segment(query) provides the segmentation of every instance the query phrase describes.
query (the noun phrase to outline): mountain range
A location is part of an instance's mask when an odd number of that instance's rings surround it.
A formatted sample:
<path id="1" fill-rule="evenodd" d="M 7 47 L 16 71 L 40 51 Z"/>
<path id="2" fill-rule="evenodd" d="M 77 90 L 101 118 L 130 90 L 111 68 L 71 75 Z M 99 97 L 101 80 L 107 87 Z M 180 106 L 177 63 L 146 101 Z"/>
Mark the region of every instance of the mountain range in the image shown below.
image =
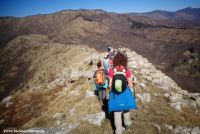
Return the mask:
<path id="1" fill-rule="evenodd" d="M 24 18 L 8 17 L 4 17 L 0 18 L 0 46 L 3 47 L 14 38 L 21 35 L 38 34 L 47 35 L 50 40 L 68 45 L 69 44 L 85 44 L 100 51 L 105 51 L 107 46 L 111 45 L 116 48 L 122 46 L 127 47 L 146 57 L 160 69 L 175 80 L 182 88 L 192 92 L 199 92 L 200 82 L 200 73 L 199 72 L 200 68 L 199 61 L 200 45 L 199 15 L 200 8 L 186 8 L 176 12 L 156 11 L 140 14 L 125 14 L 109 13 L 102 10 L 65 10 L 51 14 L 43 14 L 25 17 Z M 1 75 L 7 73 L 1 71 Z"/>
<path id="2" fill-rule="evenodd" d="M 145 16 L 155 20 L 161 21 L 162 23 L 160 24 L 167 24 L 167 23 L 172 25 L 173 24 L 175 25 L 184 27 L 191 26 L 199 25 L 200 23 L 200 18 L 199 13 L 200 15 L 200 9 L 198 8 L 193 8 L 189 7 L 184 9 L 176 11 L 177 12 L 172 12 L 157 10 L 151 12 L 143 13 L 132 13 L 132 15 Z"/>

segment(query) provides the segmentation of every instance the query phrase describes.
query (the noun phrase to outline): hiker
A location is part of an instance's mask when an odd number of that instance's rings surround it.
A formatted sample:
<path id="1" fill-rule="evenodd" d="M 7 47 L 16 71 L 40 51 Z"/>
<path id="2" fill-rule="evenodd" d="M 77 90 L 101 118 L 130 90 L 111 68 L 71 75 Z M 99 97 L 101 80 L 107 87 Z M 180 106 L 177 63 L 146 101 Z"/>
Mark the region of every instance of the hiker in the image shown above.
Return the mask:
<path id="1" fill-rule="evenodd" d="M 114 56 L 113 63 L 113 68 L 110 68 L 108 78 L 109 76 L 109 84 L 108 89 L 110 90 L 109 101 L 109 112 L 114 112 L 114 123 L 116 128 L 115 133 L 117 134 L 121 134 L 123 130 L 129 128 L 132 123 L 130 117 L 130 109 L 137 109 L 137 105 L 135 101 L 135 99 L 131 91 L 132 87 L 133 89 L 132 80 L 132 75 L 131 71 L 127 68 L 128 61 L 127 57 L 124 53 L 120 52 L 116 52 L 118 53 Z M 122 125 L 122 113 L 124 119 L 125 129 Z"/>
<path id="2" fill-rule="evenodd" d="M 109 63 L 110 67 L 113 67 L 113 61 L 115 54 L 115 49 L 114 48 L 110 46 L 111 47 L 108 47 L 107 51 L 108 49 L 108 53 Z"/>
<path id="3" fill-rule="evenodd" d="M 108 49 L 109 59 L 112 60 L 114 59 L 115 51 L 115 49 L 113 47 L 109 46 Z"/>
<path id="4" fill-rule="evenodd" d="M 93 79 L 94 77 L 95 81 L 96 90 L 98 93 L 97 92 L 99 99 L 100 103 L 103 105 L 104 100 L 106 99 L 106 90 L 108 86 L 108 79 L 106 78 L 108 74 L 108 71 L 105 69 L 104 69 L 101 61 L 100 60 L 97 64 L 97 69 L 94 74 Z"/>
<path id="5" fill-rule="evenodd" d="M 137 81 L 135 76 L 134 78 L 132 75 L 132 82 L 133 88 L 131 90 L 135 98 L 135 93 Z"/>
<path id="6" fill-rule="evenodd" d="M 105 53 L 104 59 L 102 61 L 104 68 L 105 69 L 108 71 L 111 66 L 109 62 L 109 54 L 107 53 Z"/>

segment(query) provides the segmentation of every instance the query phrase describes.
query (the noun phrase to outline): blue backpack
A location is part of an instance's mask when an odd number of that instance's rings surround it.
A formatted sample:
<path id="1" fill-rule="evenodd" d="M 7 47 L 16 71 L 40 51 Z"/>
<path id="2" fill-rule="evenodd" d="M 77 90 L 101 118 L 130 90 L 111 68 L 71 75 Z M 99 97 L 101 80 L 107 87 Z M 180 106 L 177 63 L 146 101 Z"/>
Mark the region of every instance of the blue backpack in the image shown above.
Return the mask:
<path id="1" fill-rule="evenodd" d="M 127 86 L 126 90 L 120 94 L 116 94 L 113 90 L 111 90 L 109 99 L 108 106 L 109 112 L 114 111 L 130 110 L 131 109 L 138 109 L 137 104 L 135 100 L 135 98 L 132 93 L 129 87 Z"/>

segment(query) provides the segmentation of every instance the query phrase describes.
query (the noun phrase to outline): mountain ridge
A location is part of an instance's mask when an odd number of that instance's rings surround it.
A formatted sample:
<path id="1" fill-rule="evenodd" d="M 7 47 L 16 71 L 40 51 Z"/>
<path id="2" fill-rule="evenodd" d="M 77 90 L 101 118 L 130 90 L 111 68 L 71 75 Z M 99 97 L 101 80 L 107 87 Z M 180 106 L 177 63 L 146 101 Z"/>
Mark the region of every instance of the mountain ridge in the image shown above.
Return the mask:
<path id="1" fill-rule="evenodd" d="M 68 45 L 52 41 L 48 36 L 32 34 L 17 37 L 11 41 L 2 49 L 0 59 L 7 70 L 0 79 L 0 91 L 9 84 L 20 76 L 22 76 L 19 82 L 12 86 L 8 87 L 12 89 L 6 96 L 3 96 L 0 105 L 1 112 L 0 119 L 0 130 L 4 129 L 9 130 L 17 129 L 24 130 L 41 131 L 49 134 L 58 132 L 62 134 L 69 133 L 73 134 L 78 133 L 103 133 L 108 134 L 113 132 L 112 124 L 109 117 L 107 120 L 97 97 L 94 94 L 94 82 L 92 78 L 98 61 L 103 58 L 105 52 L 100 52 L 92 48 L 82 44 L 78 45 L 74 43 Z M 200 103 L 200 93 L 190 93 L 186 90 L 182 90 L 173 80 L 161 71 L 156 69 L 153 64 L 149 62 L 147 58 L 145 58 L 128 48 L 123 47 L 118 50 L 126 51 L 128 58 L 128 66 L 131 70 L 133 74 L 137 79 L 137 85 L 135 86 L 136 98 L 139 109 L 136 111 L 131 111 L 131 117 L 133 124 L 128 132 L 133 133 L 155 133 L 159 132 L 164 134 L 173 133 L 193 132 L 200 133 L 200 128 L 199 124 L 200 118 L 199 113 Z M 27 73 L 20 75 L 20 71 L 21 70 Z M 26 69 L 23 69 L 23 64 L 27 64 Z M 8 58 L 11 64 L 6 64 Z M 8 88 L 2 91 L 8 91 Z"/>
<path id="2" fill-rule="evenodd" d="M 187 60 L 199 59 L 200 48 L 198 47 L 199 41 L 199 34 L 200 30 L 185 26 L 184 27 L 174 24 L 173 25 L 161 21 L 157 21 L 145 16 L 135 16 L 103 12 L 101 11 L 95 11 L 86 10 L 82 11 L 63 11 L 52 14 L 36 16 L 32 16 L 23 18 L 0 19 L 0 45 L 2 48 L 11 40 L 18 36 L 33 34 L 40 34 L 47 35 L 49 39 L 55 42 L 65 44 L 78 44 L 76 45 L 84 44 L 103 52 L 108 45 L 112 45 L 117 48 L 121 46 L 129 48 L 146 57 L 160 69 L 164 71 L 181 85 L 185 89 L 192 92 L 199 92 L 199 83 L 192 84 L 198 77 L 191 76 L 186 73 L 182 74 L 179 72 L 185 72 L 185 67 L 181 66 L 181 64 L 187 64 L 190 70 L 198 72 L 199 64 L 197 63 L 193 69 L 192 65 L 188 62 L 184 62 L 185 58 Z M 184 53 L 192 47 L 194 49 L 194 53 L 184 57 Z M 188 87 L 182 84 L 187 81 L 185 77 L 189 77 Z M 178 72 L 182 75 L 175 75 L 177 68 L 184 70 Z"/>

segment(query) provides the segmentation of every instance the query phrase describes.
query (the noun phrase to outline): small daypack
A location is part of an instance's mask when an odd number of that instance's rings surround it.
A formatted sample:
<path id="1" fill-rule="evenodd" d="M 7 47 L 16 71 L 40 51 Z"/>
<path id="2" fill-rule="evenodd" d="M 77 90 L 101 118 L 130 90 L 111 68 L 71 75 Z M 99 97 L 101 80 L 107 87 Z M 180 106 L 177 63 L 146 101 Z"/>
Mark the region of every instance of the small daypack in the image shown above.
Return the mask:
<path id="1" fill-rule="evenodd" d="M 126 70 L 124 68 L 122 71 L 118 71 L 115 67 L 114 70 L 114 75 L 113 79 L 112 88 L 115 92 L 115 93 L 119 94 L 124 92 L 127 87 L 127 83 L 126 74 L 125 75 Z"/>
<path id="2" fill-rule="evenodd" d="M 110 68 L 109 59 L 104 59 L 103 61 L 104 69 L 108 70 Z"/>
<path id="3" fill-rule="evenodd" d="M 102 70 L 97 70 L 96 73 L 96 77 L 95 81 L 97 86 L 103 86 L 105 83 L 106 78 L 105 77 L 104 71 L 101 69 Z"/>

